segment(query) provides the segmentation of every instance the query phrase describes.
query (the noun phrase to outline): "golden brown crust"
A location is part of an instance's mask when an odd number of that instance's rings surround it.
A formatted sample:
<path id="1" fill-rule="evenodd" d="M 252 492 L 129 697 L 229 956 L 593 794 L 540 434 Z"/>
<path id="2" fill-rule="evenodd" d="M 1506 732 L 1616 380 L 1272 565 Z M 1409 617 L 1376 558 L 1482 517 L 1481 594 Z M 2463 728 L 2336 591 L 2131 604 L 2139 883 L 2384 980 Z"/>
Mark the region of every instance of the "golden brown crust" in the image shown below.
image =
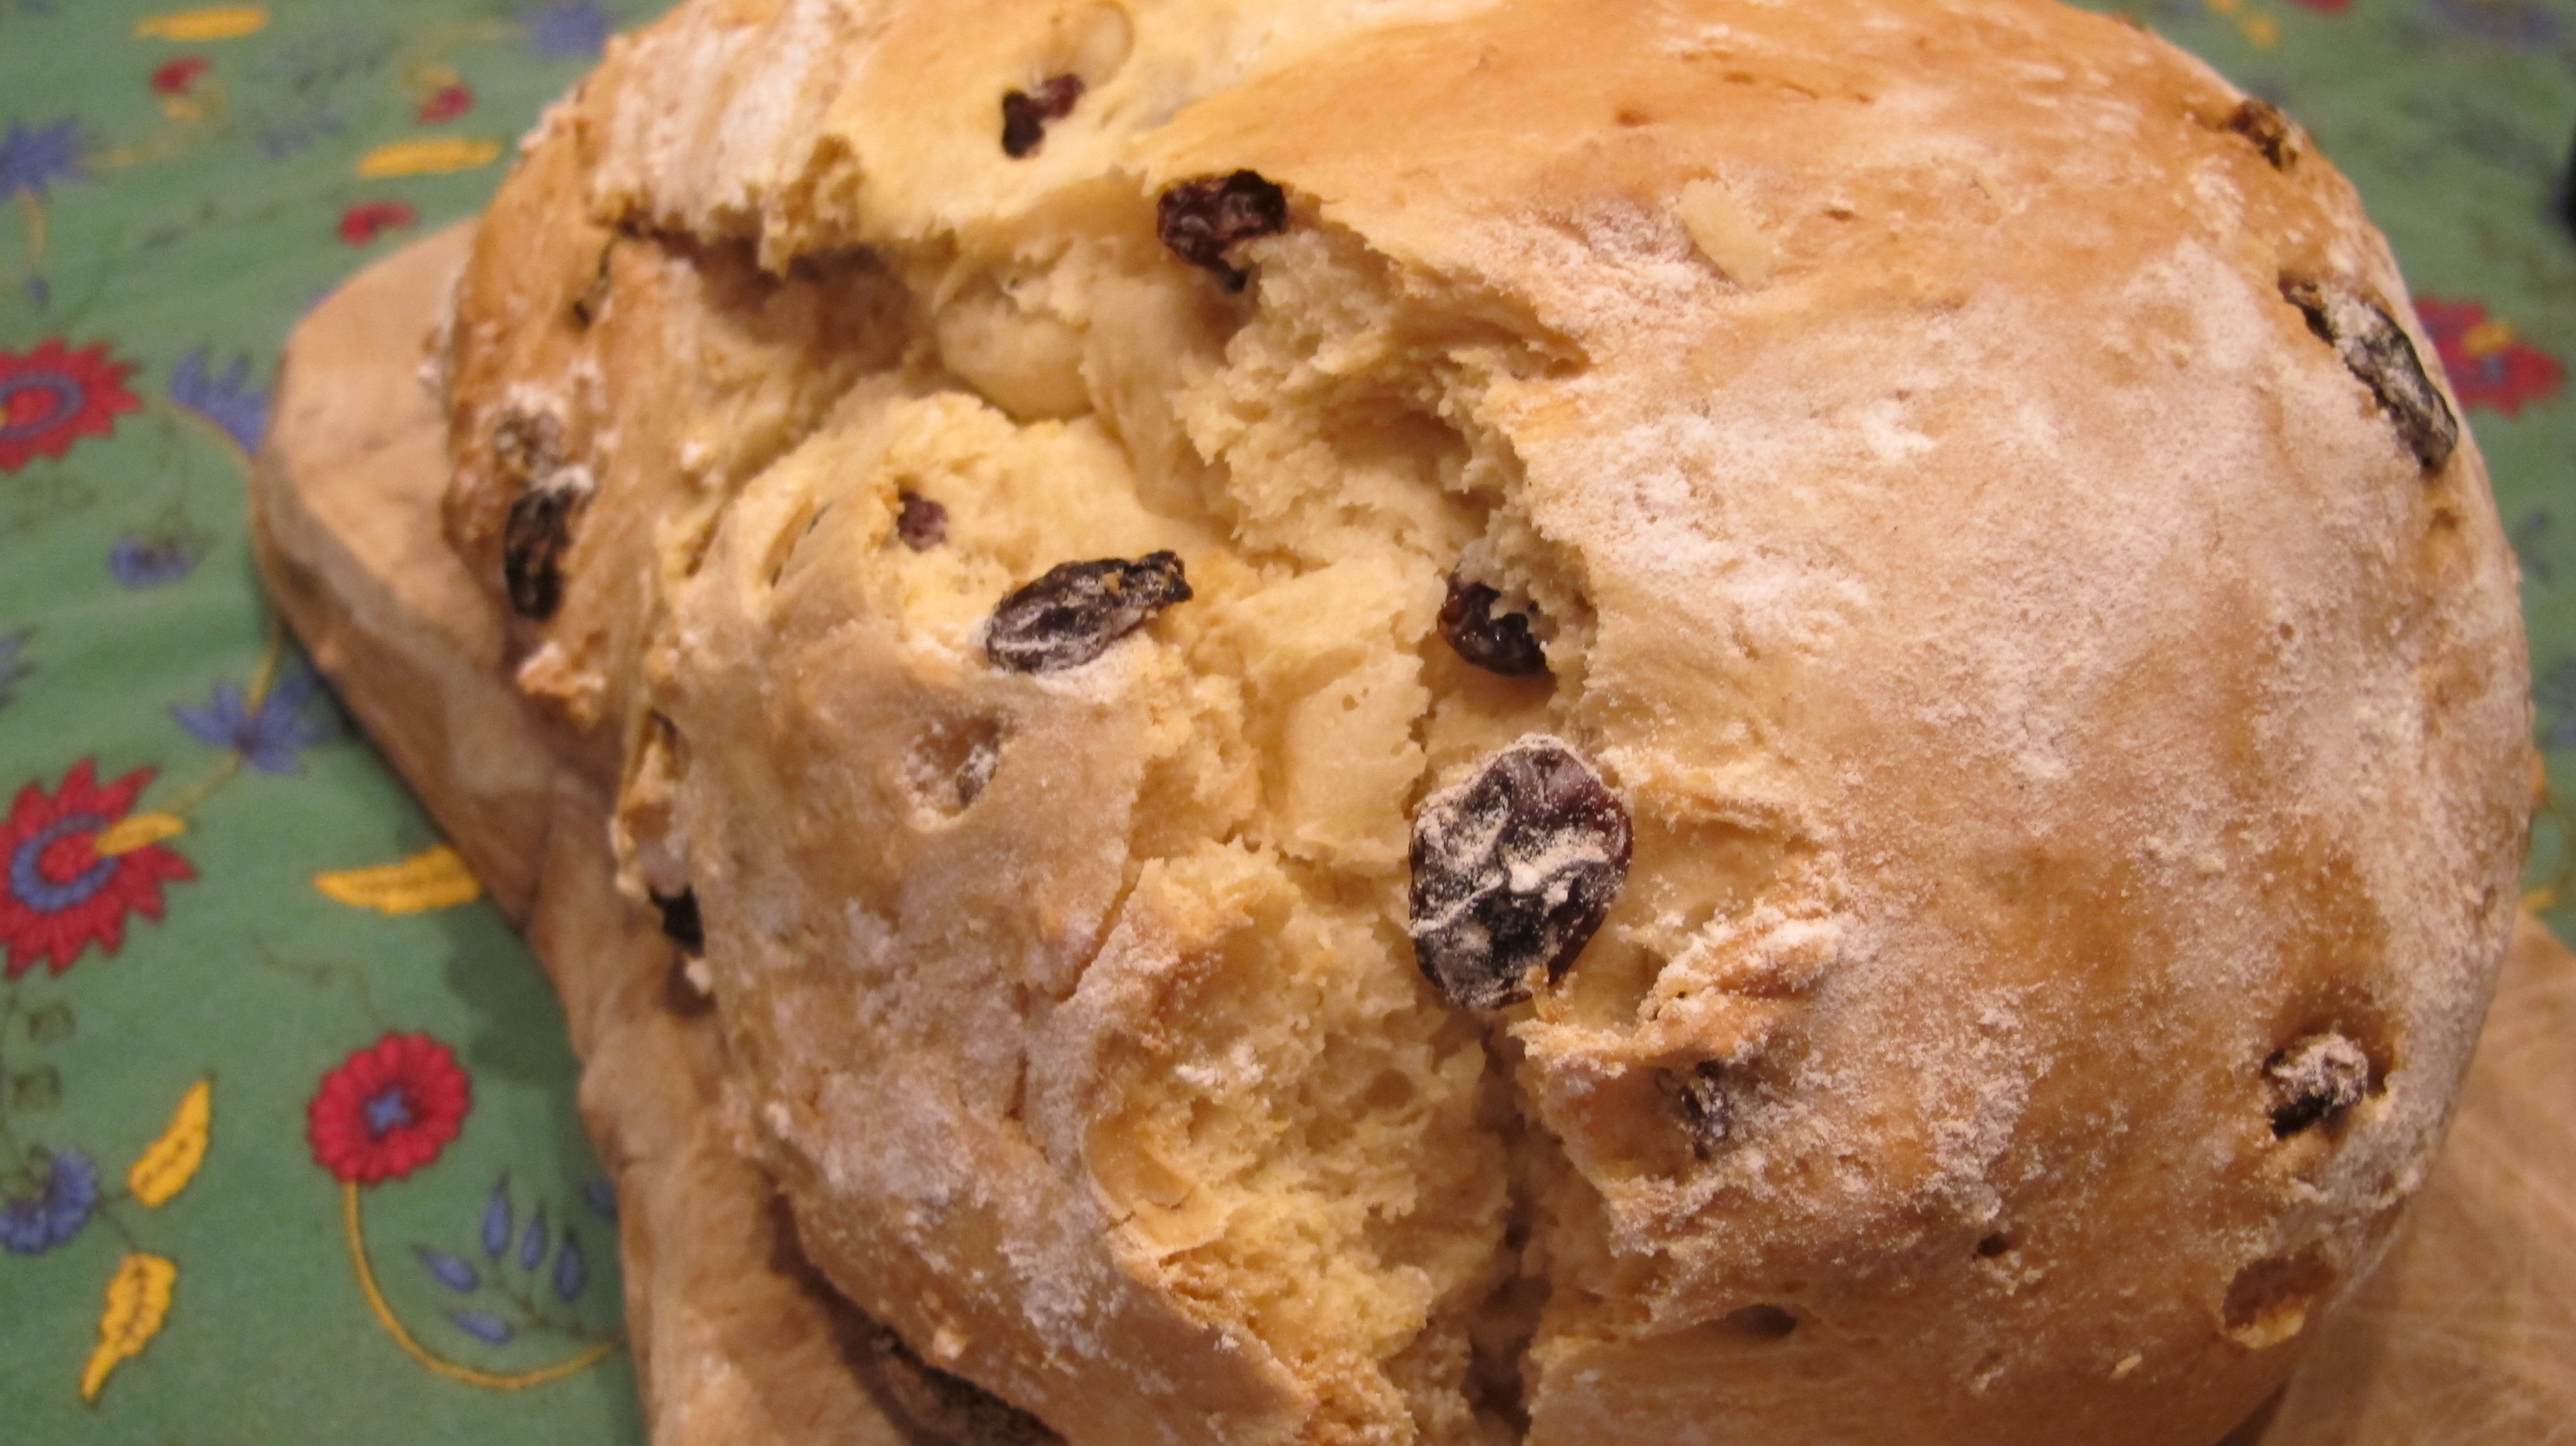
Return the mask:
<path id="1" fill-rule="evenodd" d="M 652 238 L 588 222 L 570 199 L 581 180 L 568 111 L 555 110 L 540 128 L 522 167 L 482 221 L 441 350 L 456 478 L 443 503 L 445 530 L 472 572 L 510 606 L 521 682 L 582 745 L 586 770 L 610 783 L 640 704 L 638 659 L 657 617 L 662 581 L 655 569 L 667 534 L 700 530 L 736 485 L 766 465 L 857 377 L 890 363 L 901 336 L 900 293 L 874 279 L 866 256 L 810 255 L 784 277 L 761 273 L 742 246 Z M 550 485 L 571 488 L 570 544 L 544 567 L 582 574 L 583 584 L 534 609 L 508 585 L 510 518 L 523 497 Z M 598 474 L 613 474 L 617 485 L 597 490 Z"/>
<path id="2" fill-rule="evenodd" d="M 560 465 L 590 468 L 558 617 L 524 631 L 521 671 L 619 772 L 629 888 L 694 892 L 752 1126 L 821 1268 L 933 1362 L 990 1385 L 1076 1442 L 1702 1438 L 1712 1421 L 1777 1440 L 2208 1441 L 2278 1385 L 2319 1312 L 2377 1258 L 2440 1138 L 2511 917 L 2529 716 L 2511 569 L 2473 443 L 2433 460 L 2288 294 L 2320 279 L 2378 298 L 2412 337 L 2396 272 L 2342 179 L 2200 66 L 2122 25 L 2026 0 L 1311 5 L 937 7 L 782 0 L 689 6 L 616 52 L 505 192 L 457 326 L 455 536 L 486 576 L 528 477 L 489 461 L 512 387 L 582 395 Z M 1457 1012 L 1411 968 L 1402 875 L 1408 810 L 1513 736 L 1563 735 L 1606 775 L 1637 830 L 1627 890 L 1562 984 L 1488 1021 Z M 1173 549 L 1197 594 L 1080 670 L 1026 677 L 990 665 L 979 632 L 996 599 L 1057 563 Z M 1245 169 L 1284 189 L 1287 225 L 1190 270 L 1155 242 L 1157 193 Z M 1551 676 L 1501 680 L 1460 663 L 1434 624 L 1453 569 L 1541 617 Z M 2366 1093 L 2286 1130 L 2282 1060 L 2320 1040 L 2367 1062 Z M 1065 72 L 1087 89 L 1024 161 L 998 147 L 998 96 Z M 590 283 L 570 255 L 619 227 L 603 320 L 576 339 L 511 317 Z M 907 493 L 948 509 L 947 540 L 917 551 L 894 528 Z"/>

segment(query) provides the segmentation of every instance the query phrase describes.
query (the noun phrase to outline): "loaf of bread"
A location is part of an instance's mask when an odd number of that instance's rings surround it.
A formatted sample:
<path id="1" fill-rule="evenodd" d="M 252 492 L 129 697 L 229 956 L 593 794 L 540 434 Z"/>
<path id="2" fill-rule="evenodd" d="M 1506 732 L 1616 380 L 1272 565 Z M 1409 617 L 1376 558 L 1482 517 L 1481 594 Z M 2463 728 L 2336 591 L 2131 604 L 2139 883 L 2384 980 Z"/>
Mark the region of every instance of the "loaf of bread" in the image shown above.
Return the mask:
<path id="1" fill-rule="evenodd" d="M 550 717 L 567 768 L 616 793 L 615 864 L 713 1002 L 738 1142 L 777 1184 L 811 1263 L 929 1365 L 991 1393 L 1004 1433 L 1075 1443 L 2209 1445 L 2280 1386 L 2321 1314 L 2371 1269 L 2437 1150 L 2511 924 L 2529 804 L 2529 704 L 2512 565 L 2479 462 L 2354 193 L 2285 117 L 2135 28 L 2037 0 L 690 0 L 548 115 L 482 226 L 436 355 L 454 468 L 446 533 L 511 622 L 511 677 Z"/>

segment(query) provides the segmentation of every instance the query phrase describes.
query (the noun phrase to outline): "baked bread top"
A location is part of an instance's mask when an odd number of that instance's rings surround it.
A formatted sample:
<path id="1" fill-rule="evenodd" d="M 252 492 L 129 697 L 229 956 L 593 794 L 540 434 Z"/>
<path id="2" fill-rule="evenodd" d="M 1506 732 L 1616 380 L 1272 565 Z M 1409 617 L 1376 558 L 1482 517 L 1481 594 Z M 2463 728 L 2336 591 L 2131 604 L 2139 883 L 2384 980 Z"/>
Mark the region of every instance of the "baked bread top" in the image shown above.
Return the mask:
<path id="1" fill-rule="evenodd" d="M 1195 5 L 699 0 L 629 42 L 540 131 L 481 232 L 443 355 L 456 465 L 450 537 L 523 619 L 517 674 L 622 791 L 627 883 L 702 945 L 755 1151 L 777 1175 L 816 1263 L 930 1361 L 992 1389 L 1071 1441 L 2210 1441 L 2278 1385 L 2309 1322 L 2375 1260 L 2437 1145 L 2509 927 L 2528 804 L 2528 702 L 2510 553 L 2383 243 L 2296 126 L 2144 33 L 2035 0 Z"/>

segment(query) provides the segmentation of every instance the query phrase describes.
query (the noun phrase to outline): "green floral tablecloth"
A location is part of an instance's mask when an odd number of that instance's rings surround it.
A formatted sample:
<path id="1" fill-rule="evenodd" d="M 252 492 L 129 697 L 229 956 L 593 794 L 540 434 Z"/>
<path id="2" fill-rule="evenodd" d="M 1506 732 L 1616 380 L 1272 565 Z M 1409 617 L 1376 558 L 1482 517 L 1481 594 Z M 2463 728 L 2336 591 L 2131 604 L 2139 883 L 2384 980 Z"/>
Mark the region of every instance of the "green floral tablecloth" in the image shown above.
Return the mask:
<path id="1" fill-rule="evenodd" d="M 482 203 L 537 109 L 659 0 L 299 0 L 170 11 L 142 0 L 0 0 L 0 798 L 0 1359 L 0 1441 L 184 1446 L 637 1441 L 642 1435 L 619 1327 L 614 1201 L 580 1133 L 560 1018 L 534 964 L 279 632 L 249 569 L 240 496 L 288 328 L 348 273 Z M 2563 363 L 2576 352 L 2576 245 L 2560 213 L 2576 100 L 2576 0 L 2170 0 L 2132 13 L 2294 114 L 2357 182 L 2395 243 L 2490 466 L 2524 571 L 2543 738 L 2556 774 L 2576 788 L 2576 418 Z M 2536 844 L 2530 887 L 2561 928 L 2576 920 L 2576 814 L 2553 798 Z"/>

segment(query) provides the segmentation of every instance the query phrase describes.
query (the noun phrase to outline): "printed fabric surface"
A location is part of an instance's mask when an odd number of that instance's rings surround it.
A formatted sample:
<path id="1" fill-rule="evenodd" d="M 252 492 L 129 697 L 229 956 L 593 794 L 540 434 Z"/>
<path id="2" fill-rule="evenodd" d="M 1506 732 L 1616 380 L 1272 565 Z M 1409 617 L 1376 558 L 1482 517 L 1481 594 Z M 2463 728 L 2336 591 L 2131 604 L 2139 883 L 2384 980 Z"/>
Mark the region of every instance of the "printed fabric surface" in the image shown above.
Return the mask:
<path id="1" fill-rule="evenodd" d="M 241 494 L 289 329 L 346 275 L 483 204 L 539 109 L 663 0 L 295 0 L 174 10 L 140 0 L 0 0 L 0 970 L 0 1441 L 188 1446 L 642 1441 L 619 1319 L 615 1203 L 581 1133 L 561 1019 L 535 962 L 309 669 L 260 596 L 248 560 Z M 2576 423 L 2565 368 L 2576 352 L 2576 255 L 2564 178 L 2576 122 L 2576 0 L 2165 0 L 2129 12 L 2292 114 L 2357 184 L 2394 245 L 2481 445 L 2522 564 L 2543 742 L 2554 776 L 2576 789 Z M 2553 789 L 2536 839 L 2529 891 L 2562 935 L 2576 922 L 2576 811 Z"/>

